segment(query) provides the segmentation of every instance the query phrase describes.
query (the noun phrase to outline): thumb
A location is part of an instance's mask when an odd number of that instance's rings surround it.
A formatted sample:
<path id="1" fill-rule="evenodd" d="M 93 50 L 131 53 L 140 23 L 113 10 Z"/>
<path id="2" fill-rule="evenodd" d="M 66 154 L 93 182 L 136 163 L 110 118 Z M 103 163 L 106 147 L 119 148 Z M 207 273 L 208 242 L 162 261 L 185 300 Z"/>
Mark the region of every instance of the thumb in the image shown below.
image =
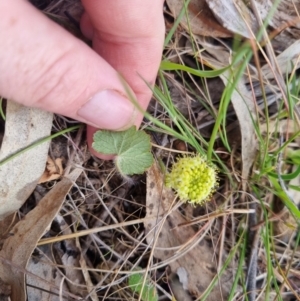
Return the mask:
<path id="1" fill-rule="evenodd" d="M 103 59 L 81 41 L 77 39 L 43 15 L 26 1 L 21 0 L 13 1 L 0 1 L 0 37 L 1 43 L 0 62 L 0 95 L 6 98 L 14 100 L 24 105 L 36 107 L 70 117 L 86 123 L 95 127 L 116 130 L 124 128 L 140 121 L 141 117 L 136 111 L 133 104 L 126 97 L 126 92 L 117 72 Z"/>

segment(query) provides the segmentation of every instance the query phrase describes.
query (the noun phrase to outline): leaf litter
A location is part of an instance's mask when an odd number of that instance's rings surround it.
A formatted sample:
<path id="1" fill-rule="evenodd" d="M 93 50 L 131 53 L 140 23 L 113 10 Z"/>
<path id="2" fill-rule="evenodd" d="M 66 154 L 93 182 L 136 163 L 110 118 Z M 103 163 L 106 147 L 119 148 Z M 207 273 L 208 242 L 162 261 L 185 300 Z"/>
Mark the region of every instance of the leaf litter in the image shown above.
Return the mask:
<path id="1" fill-rule="evenodd" d="M 63 174 L 62 158 L 56 158 L 54 161 L 52 158 L 48 157 L 46 165 L 46 168 L 43 174 L 39 180 L 39 184 L 52 181 L 54 180 L 58 180 Z"/>
<path id="2" fill-rule="evenodd" d="M 214 150 L 226 168 L 226 172 L 221 172 L 221 184 L 212 201 L 204 207 L 181 206 L 173 204 L 174 193 L 164 189 L 162 175 L 152 166 L 147 175 L 147 188 L 144 176 L 132 176 L 129 183 L 119 175 L 111 163 L 91 157 L 82 141 L 73 136 L 67 136 L 65 149 L 73 148 L 73 154 L 66 158 L 58 154 L 53 159 L 62 158 L 68 169 L 79 164 L 84 166 L 83 170 L 51 226 L 46 232 L 47 245 L 39 245 L 30 258 L 33 244 L 24 255 L 30 260 L 25 271 L 24 260 L 7 268 L 11 272 L 10 279 L 14 273 L 26 274 L 28 299 L 53 300 L 89 298 L 93 300 L 137 300 L 142 297 L 128 288 L 128 279 L 139 265 L 144 279 L 150 279 L 162 300 L 182 300 L 183 292 L 188 294 L 188 300 L 205 295 L 206 300 L 228 300 L 241 300 L 245 295 L 238 285 L 231 291 L 234 282 L 242 283 L 247 275 L 246 262 L 242 262 L 242 273 L 237 267 L 241 252 L 220 276 L 224 260 L 237 243 L 240 231 L 248 223 L 246 214 L 254 211 L 248 208 L 255 200 L 259 205 L 256 212 L 257 220 L 250 230 L 259 234 L 255 257 L 249 249 L 246 253 L 246 258 L 255 258 L 257 266 L 251 280 L 254 284 L 249 300 L 254 297 L 261 300 L 278 298 L 278 293 L 273 287 L 279 286 L 282 300 L 298 299 L 299 283 L 299 248 L 295 241 L 297 225 L 293 216 L 275 193 L 268 176 L 261 177 L 255 184 L 262 194 L 248 201 L 244 193 L 255 194 L 250 189 L 255 174 L 260 172 L 257 157 L 262 141 L 256 144 L 256 131 L 248 114 L 251 110 L 253 121 L 259 123 L 263 138 L 268 137 L 274 144 L 270 144 L 268 150 L 278 147 L 278 136 L 289 137 L 297 133 L 292 116 L 284 116 L 268 125 L 265 116 L 266 109 L 275 120 L 278 113 L 285 114 L 281 101 L 282 95 L 277 86 L 272 68 L 262 55 L 262 69 L 250 60 L 247 72 L 240 80 L 226 112 L 226 132 L 231 151 L 224 146 L 218 135 L 214 144 Z M 250 31 L 256 32 L 258 25 L 252 5 L 257 7 L 260 16 L 264 21 L 274 1 L 251 1 L 237 6 L 231 1 L 201 1 L 191 0 L 175 34 L 165 49 L 166 58 L 193 68 L 227 67 L 231 62 L 235 50 L 232 46 L 232 40 L 236 33 L 242 36 L 251 38 Z M 165 73 L 170 91 L 180 90 L 179 97 L 172 99 L 175 105 L 195 128 L 209 141 L 224 86 L 215 79 L 200 79 L 187 74 Z M 282 0 L 279 4 L 279 8 L 269 22 L 268 31 L 281 74 L 295 72 L 299 62 L 297 46 L 300 38 L 297 12 L 294 7 L 299 7 L 299 1 Z M 79 1 L 55 1 L 32 0 L 45 8 L 64 27 L 79 36 L 76 25 L 83 10 Z M 55 180 L 36 186 L 35 191 L 18 213 L 10 216 L 1 222 L 2 245 L 9 245 L 10 240 L 4 241 L 18 223 L 28 221 L 32 208 L 31 202 L 45 195 L 59 184 Z M 174 150 L 176 142 L 184 143 L 184 151 L 194 151 L 191 146 L 164 133 L 155 133 L 150 136 L 161 149 L 153 149 L 154 154 L 169 168 L 169 163 L 177 159 Z M 183 1 L 167 1 L 165 12 L 168 25 L 173 26 L 172 15 L 179 16 Z M 176 128 L 162 106 L 155 99 L 150 113 L 166 124 Z M 283 176 L 294 171 L 294 166 L 283 151 Z M 68 127 L 68 120 L 55 117 L 53 131 Z M 265 286 L 268 269 L 266 262 L 273 262 L 272 287 Z M 17 276 L 15 284 L 20 295 L 24 294 L 24 278 Z M 11 285 L 0 280 L 0 290 L 7 296 L 11 294 Z M 49 244 L 49 239 L 59 234 L 68 235 L 69 239 Z M 291 181 L 286 181 L 288 191 L 299 183 L 299 175 Z M 13 258 L 27 246 L 22 240 L 21 246 L 14 247 Z M 289 146 L 293 151 L 300 146 L 296 137 Z M 258 76 L 261 70 L 265 70 L 263 87 L 259 81 Z M 293 201 L 300 199 L 297 190 L 293 190 Z M 265 249 L 269 238 L 274 249 Z M 269 221 L 275 230 L 271 233 L 266 225 Z M 159 77 L 157 83 L 161 90 L 165 89 Z M 221 79 L 227 86 L 229 75 Z M 213 278 L 217 285 L 209 287 Z M 85 231 L 85 236 L 79 237 L 80 231 Z M 156 172 L 157 182 L 151 181 Z M 207 289 L 212 289 L 209 295 L 204 293 Z M 96 233 L 97 227 L 104 230 Z M 47 292 L 32 287 L 44 288 Z M 264 221 L 262 211 L 267 215 Z M 223 18 L 231 14 L 232 18 Z M 243 188 L 239 186 L 243 179 Z M 61 176 L 60 170 L 56 176 Z"/>
<path id="3" fill-rule="evenodd" d="M 12 301 L 26 301 L 25 282 L 25 270 L 29 259 L 38 241 L 47 229 L 60 208 L 65 199 L 66 195 L 81 172 L 81 170 L 77 168 L 70 176 L 65 178 L 52 189 L 40 202 L 38 206 L 31 211 L 11 229 L 9 237 L 5 240 L 0 253 L 1 260 L 0 263 L 0 277 L 3 282 L 11 287 L 12 292 L 11 297 Z"/>
<path id="4" fill-rule="evenodd" d="M 173 208 L 176 197 L 172 190 L 164 186 L 164 177 L 158 166 L 154 164 L 147 173 L 147 177 L 146 218 L 150 218 L 144 222 L 146 231 L 146 238 L 148 243 L 153 249 L 153 256 L 163 261 L 167 261 L 172 272 L 178 275 L 180 281 L 184 289 L 189 291 L 195 297 L 200 297 L 209 286 L 218 272 L 217 270 L 216 255 L 212 247 L 211 248 L 201 234 L 201 240 L 191 227 L 180 227 L 179 225 L 185 223 L 186 220 L 178 209 Z M 225 274 L 220 275 L 218 283 L 209 294 L 208 300 L 219 300 L 227 298 L 231 287 L 234 271 L 226 271 Z M 204 234 L 207 231 L 203 230 Z M 204 228 L 209 226 L 207 224 Z"/>
<path id="5" fill-rule="evenodd" d="M 27 151 L 22 153 L 5 163 L 0 165 L 0 220 L 19 209 L 28 198 L 35 188 L 45 168 L 50 141 L 34 147 Z M 47 137 L 50 133 L 52 125 L 52 114 L 38 109 L 28 108 L 10 101 L 7 105 L 5 128 L 5 133 L 0 152 L 0 161 L 3 161 L 16 153 L 41 139 Z"/>

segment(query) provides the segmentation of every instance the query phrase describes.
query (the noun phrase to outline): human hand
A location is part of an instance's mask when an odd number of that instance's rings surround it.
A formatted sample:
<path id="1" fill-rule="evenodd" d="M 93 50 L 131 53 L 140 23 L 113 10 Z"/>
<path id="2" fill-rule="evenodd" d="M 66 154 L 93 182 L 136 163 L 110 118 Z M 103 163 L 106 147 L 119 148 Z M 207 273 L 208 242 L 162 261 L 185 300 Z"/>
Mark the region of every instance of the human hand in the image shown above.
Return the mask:
<path id="1" fill-rule="evenodd" d="M 131 101 L 127 99 L 124 85 L 121 81 L 118 72 L 123 76 L 133 91 L 141 107 L 146 109 L 151 97 L 151 92 L 143 80 L 151 84 L 154 83 L 161 57 L 164 35 L 164 23 L 162 11 L 163 0 L 115 0 L 111 1 L 103 0 L 82 0 L 85 10 L 81 23 L 82 33 L 93 42 L 93 50 L 50 20 L 26 1 L 22 0 L 9 1 L 5 0 L 0 0 L 0 37 L 1 42 L 0 61 L 0 95 L 6 98 L 14 100 L 24 105 L 36 107 L 73 118 L 88 124 L 87 135 L 89 145 L 91 148 L 92 138 L 96 128 L 115 130 L 125 129 L 134 124 L 138 127 L 142 120 L 143 116 L 137 112 Z"/>

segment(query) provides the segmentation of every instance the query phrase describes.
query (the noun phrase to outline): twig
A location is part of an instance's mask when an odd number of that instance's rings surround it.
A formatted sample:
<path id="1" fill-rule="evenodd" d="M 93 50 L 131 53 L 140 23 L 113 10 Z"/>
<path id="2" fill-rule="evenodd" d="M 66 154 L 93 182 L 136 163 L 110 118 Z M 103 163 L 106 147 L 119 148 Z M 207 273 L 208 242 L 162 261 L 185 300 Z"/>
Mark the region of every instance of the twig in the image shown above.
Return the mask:
<path id="1" fill-rule="evenodd" d="M 251 210 L 252 208 L 256 212 L 249 214 L 249 220 L 248 224 L 249 232 L 248 240 L 250 248 L 250 253 L 248 263 L 248 268 L 246 284 L 246 288 L 248 296 L 248 300 L 251 301 L 255 301 L 256 297 L 256 284 L 257 266 L 257 262 L 258 248 L 260 228 L 253 230 L 253 228 L 256 224 L 257 222 L 256 211 L 257 204 L 255 203 L 251 203 L 250 206 Z"/>
<path id="2" fill-rule="evenodd" d="M 71 151 L 71 153 L 68 160 L 67 165 L 65 169 L 64 175 L 68 175 L 70 172 L 72 166 L 74 162 L 74 158 L 77 153 L 77 149 L 79 149 L 79 146 L 82 138 L 83 130 L 83 126 L 82 126 L 78 129 L 74 143 L 75 148 L 76 146 L 76 152 L 74 148 Z"/>

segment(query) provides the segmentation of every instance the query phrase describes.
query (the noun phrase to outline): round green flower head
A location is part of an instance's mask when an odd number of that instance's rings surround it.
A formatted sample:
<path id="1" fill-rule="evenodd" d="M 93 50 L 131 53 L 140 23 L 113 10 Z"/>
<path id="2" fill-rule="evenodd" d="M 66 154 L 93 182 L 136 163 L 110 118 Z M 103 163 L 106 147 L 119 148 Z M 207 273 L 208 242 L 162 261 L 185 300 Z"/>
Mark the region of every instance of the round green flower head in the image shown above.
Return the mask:
<path id="1" fill-rule="evenodd" d="M 174 189 L 181 200 L 189 202 L 193 204 L 202 204 L 208 200 L 211 196 L 215 189 L 218 185 L 218 180 L 216 168 L 211 164 L 208 163 L 201 155 L 196 155 L 191 157 L 186 156 L 181 158 L 179 158 L 177 162 L 173 164 L 172 169 L 170 173 L 166 175 L 166 186 Z"/>

